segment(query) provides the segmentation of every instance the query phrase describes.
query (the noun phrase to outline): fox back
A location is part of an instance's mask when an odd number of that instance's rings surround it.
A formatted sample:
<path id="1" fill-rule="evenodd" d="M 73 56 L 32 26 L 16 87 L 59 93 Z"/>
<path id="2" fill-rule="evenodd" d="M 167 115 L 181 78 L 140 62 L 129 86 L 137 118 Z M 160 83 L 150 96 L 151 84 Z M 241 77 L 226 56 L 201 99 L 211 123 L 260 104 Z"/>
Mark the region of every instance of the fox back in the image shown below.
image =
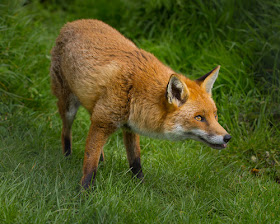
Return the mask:
<path id="1" fill-rule="evenodd" d="M 58 108 L 63 122 L 62 137 L 63 153 L 67 155 L 71 154 L 71 127 L 79 106 L 83 105 L 91 115 L 91 125 L 87 140 L 84 162 L 82 184 L 86 189 L 95 176 L 100 154 L 104 160 L 103 146 L 110 134 L 119 128 L 123 129 L 124 138 L 129 164 L 134 174 L 139 178 L 143 177 L 140 159 L 139 134 L 157 138 L 176 140 L 194 139 L 205 143 L 214 148 L 223 149 L 231 137 L 218 123 L 217 110 L 211 95 L 211 91 L 218 74 L 220 66 L 198 79 L 193 81 L 180 74 L 176 73 L 162 63 L 153 55 L 141 49 L 110 26 L 98 20 L 79 20 L 67 24 L 62 28 L 52 52 L 51 76 L 53 93 L 58 99 Z"/>

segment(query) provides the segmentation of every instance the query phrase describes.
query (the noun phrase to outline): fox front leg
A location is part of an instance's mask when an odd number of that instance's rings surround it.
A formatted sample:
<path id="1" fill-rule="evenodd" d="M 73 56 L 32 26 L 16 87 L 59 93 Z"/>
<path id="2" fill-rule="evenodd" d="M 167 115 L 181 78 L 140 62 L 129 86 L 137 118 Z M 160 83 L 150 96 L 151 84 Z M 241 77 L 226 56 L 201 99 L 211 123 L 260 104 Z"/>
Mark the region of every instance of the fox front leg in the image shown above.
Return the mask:
<path id="1" fill-rule="evenodd" d="M 113 132 L 112 129 L 102 125 L 102 127 L 97 123 L 92 122 L 88 135 L 86 143 L 86 147 L 85 152 L 83 166 L 83 176 L 81 182 L 82 187 L 85 189 L 89 188 L 90 185 L 94 183 L 95 178 L 101 153 L 102 150 L 103 152 L 103 147 L 111 133 Z"/>
<path id="2" fill-rule="evenodd" d="M 140 139 L 139 135 L 129 130 L 123 129 L 123 135 L 125 147 L 126 147 L 127 157 L 129 164 L 130 167 L 133 174 L 133 175 L 142 180 L 144 176 L 142 170 L 140 156 Z"/>

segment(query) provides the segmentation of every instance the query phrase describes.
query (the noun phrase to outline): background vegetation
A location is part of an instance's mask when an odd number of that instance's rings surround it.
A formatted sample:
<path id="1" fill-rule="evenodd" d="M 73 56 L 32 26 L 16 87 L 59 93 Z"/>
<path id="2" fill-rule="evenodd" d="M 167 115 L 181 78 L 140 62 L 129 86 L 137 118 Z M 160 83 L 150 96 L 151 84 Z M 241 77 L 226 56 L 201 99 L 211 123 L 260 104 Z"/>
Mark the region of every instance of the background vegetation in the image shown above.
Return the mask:
<path id="1" fill-rule="evenodd" d="M 279 125 L 280 115 L 279 65 L 280 37 L 280 2 L 276 0 L 236 0 L 189 1 L 177 0 L 140 0 L 136 1 L 122 0 L 107 1 L 103 0 L 51 0 L 47 1 L 1 0 L 0 5 L 0 178 L 0 223 L 196 223 L 201 222 L 230 223 L 279 223 L 280 169 L 279 157 L 280 135 Z M 60 142 L 61 122 L 55 105 L 56 99 L 51 95 L 49 82 L 50 51 L 63 24 L 81 18 L 97 18 L 111 25 L 133 41 L 140 47 L 152 53 L 175 70 L 195 79 L 206 73 L 219 64 L 222 66 L 213 92 L 219 111 L 220 123 L 234 136 L 227 150 L 216 151 L 194 141 L 172 142 L 141 138 L 143 168 L 147 178 L 144 184 L 131 179 L 120 132 L 115 133 L 110 139 L 105 148 L 106 162 L 100 165 L 94 192 L 80 192 L 79 179 L 80 181 L 84 146 L 90 118 L 83 108 L 79 110 L 73 129 L 73 156 L 67 160 L 62 156 Z"/>

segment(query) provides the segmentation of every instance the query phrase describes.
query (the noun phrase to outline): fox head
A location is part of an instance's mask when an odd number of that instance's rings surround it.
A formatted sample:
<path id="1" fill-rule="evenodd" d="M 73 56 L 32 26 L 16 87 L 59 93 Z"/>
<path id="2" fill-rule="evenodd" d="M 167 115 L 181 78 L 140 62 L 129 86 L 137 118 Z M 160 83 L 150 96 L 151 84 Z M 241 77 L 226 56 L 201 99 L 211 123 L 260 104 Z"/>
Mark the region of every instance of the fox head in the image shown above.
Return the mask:
<path id="1" fill-rule="evenodd" d="M 166 90 L 166 100 L 170 112 L 167 117 L 164 127 L 165 131 L 165 137 L 172 140 L 183 140 L 188 138 L 200 141 L 205 143 L 212 148 L 221 149 L 225 148 L 231 137 L 223 127 L 218 122 L 217 108 L 211 96 L 212 87 L 219 73 L 220 65 L 210 72 L 198 79 L 193 81 L 181 75 L 175 74 L 170 77 Z"/>

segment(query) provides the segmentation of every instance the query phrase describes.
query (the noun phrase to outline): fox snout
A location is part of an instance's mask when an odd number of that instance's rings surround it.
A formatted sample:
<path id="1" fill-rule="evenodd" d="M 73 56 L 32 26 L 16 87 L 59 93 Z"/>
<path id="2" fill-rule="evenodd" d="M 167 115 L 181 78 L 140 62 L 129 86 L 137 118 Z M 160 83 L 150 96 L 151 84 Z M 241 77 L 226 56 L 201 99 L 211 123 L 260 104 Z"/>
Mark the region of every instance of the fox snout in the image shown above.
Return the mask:
<path id="1" fill-rule="evenodd" d="M 202 130 L 196 129 L 194 130 L 192 130 L 193 137 L 192 138 L 206 144 L 212 148 L 219 149 L 223 149 L 227 147 L 227 143 L 229 142 L 232 137 L 232 136 L 227 133 L 228 134 L 222 135 L 214 134 L 210 134 Z"/>
<path id="2" fill-rule="evenodd" d="M 200 138 L 200 140 L 201 140 L 209 146 L 215 149 L 223 149 L 227 147 L 227 143 L 229 142 L 232 137 L 231 135 L 227 134 L 223 136 L 213 136 L 206 138 L 208 137 L 204 138 Z"/>
<path id="3" fill-rule="evenodd" d="M 216 135 L 207 138 L 206 136 L 206 139 L 203 139 L 206 144 L 213 148 L 218 149 L 223 149 L 227 147 L 227 143 L 229 142 L 232 137 L 231 135 L 227 134 L 223 135 L 225 136 L 219 136 L 221 135 L 215 136 Z"/>
<path id="4" fill-rule="evenodd" d="M 225 144 L 221 144 L 220 146 L 218 144 L 218 147 L 216 146 L 212 148 L 221 149 L 228 147 L 227 146 L 228 141 L 229 142 L 232 137 L 231 135 L 228 134 L 224 135 L 223 139 L 224 143 Z M 221 148 L 219 147 L 221 146 Z"/>
<path id="5" fill-rule="evenodd" d="M 226 134 L 223 139 L 225 143 L 228 143 L 232 137 L 231 135 L 227 134 Z"/>

